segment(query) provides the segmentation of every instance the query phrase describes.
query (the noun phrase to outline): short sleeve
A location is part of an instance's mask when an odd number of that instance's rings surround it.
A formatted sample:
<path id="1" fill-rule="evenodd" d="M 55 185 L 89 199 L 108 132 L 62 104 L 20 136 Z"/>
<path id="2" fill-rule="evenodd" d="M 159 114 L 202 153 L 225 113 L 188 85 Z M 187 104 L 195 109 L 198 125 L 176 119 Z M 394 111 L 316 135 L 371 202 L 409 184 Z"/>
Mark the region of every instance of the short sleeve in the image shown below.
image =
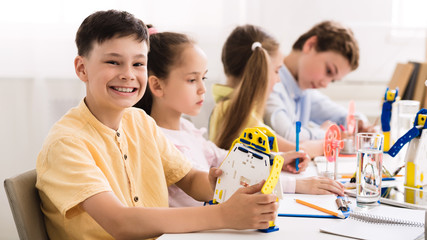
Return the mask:
<path id="1" fill-rule="evenodd" d="M 69 137 L 63 138 L 53 143 L 47 150 L 45 154 L 45 159 L 37 169 L 38 180 L 37 181 L 37 187 L 46 194 L 55 207 L 65 216 L 68 210 L 73 208 L 91 196 L 104 191 L 112 191 L 110 186 L 102 171 L 96 165 L 87 146 L 83 141 L 76 138 Z"/>

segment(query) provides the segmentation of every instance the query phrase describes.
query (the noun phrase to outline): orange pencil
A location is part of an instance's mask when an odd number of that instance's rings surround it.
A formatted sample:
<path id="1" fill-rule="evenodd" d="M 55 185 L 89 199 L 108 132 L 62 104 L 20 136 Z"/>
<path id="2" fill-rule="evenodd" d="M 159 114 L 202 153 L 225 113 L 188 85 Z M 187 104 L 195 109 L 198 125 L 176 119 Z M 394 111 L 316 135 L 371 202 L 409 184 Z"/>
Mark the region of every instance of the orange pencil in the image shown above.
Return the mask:
<path id="1" fill-rule="evenodd" d="M 304 201 L 299 199 L 295 199 L 296 202 L 298 203 L 312 208 L 323 212 L 337 217 L 340 218 L 345 218 L 345 217 L 342 213 L 338 212 L 335 212 L 321 207 Z"/>

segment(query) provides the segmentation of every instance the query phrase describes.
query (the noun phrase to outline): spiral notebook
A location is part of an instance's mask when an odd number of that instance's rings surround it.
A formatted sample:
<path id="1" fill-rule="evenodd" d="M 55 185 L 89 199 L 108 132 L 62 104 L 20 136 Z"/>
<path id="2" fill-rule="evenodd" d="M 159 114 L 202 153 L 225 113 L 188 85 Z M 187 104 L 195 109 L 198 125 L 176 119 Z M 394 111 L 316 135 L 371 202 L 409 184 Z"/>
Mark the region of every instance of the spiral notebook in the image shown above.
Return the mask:
<path id="1" fill-rule="evenodd" d="M 359 209 L 357 209 L 346 219 L 331 225 L 326 225 L 319 228 L 321 232 L 360 239 L 385 239 L 389 240 L 398 239 L 418 239 L 424 236 L 425 224 L 425 210 L 415 210 L 402 208 L 392 207 L 382 205 L 363 212 Z"/>

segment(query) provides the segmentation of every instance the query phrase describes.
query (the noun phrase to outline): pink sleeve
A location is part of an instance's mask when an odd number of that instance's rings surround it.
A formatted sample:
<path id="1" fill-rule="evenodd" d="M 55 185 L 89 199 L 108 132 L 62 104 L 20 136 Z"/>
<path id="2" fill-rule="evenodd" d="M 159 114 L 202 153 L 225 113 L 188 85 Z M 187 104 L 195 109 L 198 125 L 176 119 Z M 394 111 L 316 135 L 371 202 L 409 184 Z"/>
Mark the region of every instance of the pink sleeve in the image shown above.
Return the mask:
<path id="1" fill-rule="evenodd" d="M 202 136 L 207 132 L 206 128 L 202 128 L 198 129 L 194 126 L 194 124 L 183 118 L 182 123 L 185 127 L 185 129 L 193 135 L 197 141 L 201 141 L 202 143 L 203 149 L 203 153 L 210 167 L 218 167 L 222 162 L 228 154 L 228 150 L 225 150 L 218 147 L 212 142 L 208 140 Z"/>
<path id="2" fill-rule="evenodd" d="M 213 142 L 206 140 L 205 141 L 204 146 L 204 150 L 206 158 L 208 161 L 211 167 L 217 167 L 220 165 L 227 155 L 228 151 L 220 148 L 216 146 Z"/>

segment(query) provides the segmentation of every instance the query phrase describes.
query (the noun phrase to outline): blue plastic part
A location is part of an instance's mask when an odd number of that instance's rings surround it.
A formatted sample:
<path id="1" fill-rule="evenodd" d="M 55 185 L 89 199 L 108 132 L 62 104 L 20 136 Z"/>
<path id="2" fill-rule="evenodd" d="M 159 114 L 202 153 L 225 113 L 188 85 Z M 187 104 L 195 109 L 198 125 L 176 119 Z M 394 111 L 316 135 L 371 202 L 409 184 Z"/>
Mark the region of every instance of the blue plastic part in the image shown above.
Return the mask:
<path id="1" fill-rule="evenodd" d="M 251 143 L 251 147 L 252 146 L 260 150 L 261 151 L 265 152 L 266 150 L 266 148 L 260 146 L 253 143 Z"/>
<path id="2" fill-rule="evenodd" d="M 422 132 L 422 129 L 427 129 L 427 121 L 426 121 L 421 129 L 417 129 L 418 123 L 418 118 L 419 114 L 427 114 L 427 109 L 421 109 L 416 115 L 413 127 L 408 132 L 398 139 L 395 143 L 389 150 L 387 153 L 388 154 L 393 157 L 395 157 L 403 147 L 403 146 L 414 138 L 420 136 Z"/>
<path id="3" fill-rule="evenodd" d="M 252 144 L 248 141 L 242 138 L 240 138 L 240 141 L 245 144 L 248 145 Z"/>
<path id="4" fill-rule="evenodd" d="M 390 130 L 390 124 L 392 108 L 392 103 L 394 103 L 398 95 L 398 88 L 396 88 L 396 92 L 393 100 L 389 100 L 387 99 L 387 95 L 389 91 L 389 88 L 387 87 L 384 97 L 384 102 L 382 106 L 381 121 L 382 131 L 385 132 L 389 132 Z"/>
<path id="5" fill-rule="evenodd" d="M 270 136 L 269 138 L 268 136 L 269 145 L 270 149 L 273 149 L 273 145 L 275 138 L 274 136 Z"/>
<path id="6" fill-rule="evenodd" d="M 219 203 L 213 203 L 213 200 L 211 200 L 207 202 L 204 202 L 204 206 L 209 205 L 216 205 Z"/>
<path id="7" fill-rule="evenodd" d="M 276 226 L 271 226 L 273 227 L 270 227 L 266 229 L 258 229 L 258 231 L 266 233 L 274 232 L 279 230 L 280 229 Z"/>
<path id="8" fill-rule="evenodd" d="M 421 132 L 422 131 L 415 127 L 412 127 L 408 132 L 398 139 L 395 143 L 389 150 L 387 153 L 388 154 L 393 157 L 395 157 L 403 147 L 403 146 L 414 138 L 420 135 Z"/>
<path id="9" fill-rule="evenodd" d="M 392 102 L 384 102 L 382 108 L 381 121 L 382 131 L 385 132 L 389 132 L 390 130 L 390 125 L 392 106 Z"/>

